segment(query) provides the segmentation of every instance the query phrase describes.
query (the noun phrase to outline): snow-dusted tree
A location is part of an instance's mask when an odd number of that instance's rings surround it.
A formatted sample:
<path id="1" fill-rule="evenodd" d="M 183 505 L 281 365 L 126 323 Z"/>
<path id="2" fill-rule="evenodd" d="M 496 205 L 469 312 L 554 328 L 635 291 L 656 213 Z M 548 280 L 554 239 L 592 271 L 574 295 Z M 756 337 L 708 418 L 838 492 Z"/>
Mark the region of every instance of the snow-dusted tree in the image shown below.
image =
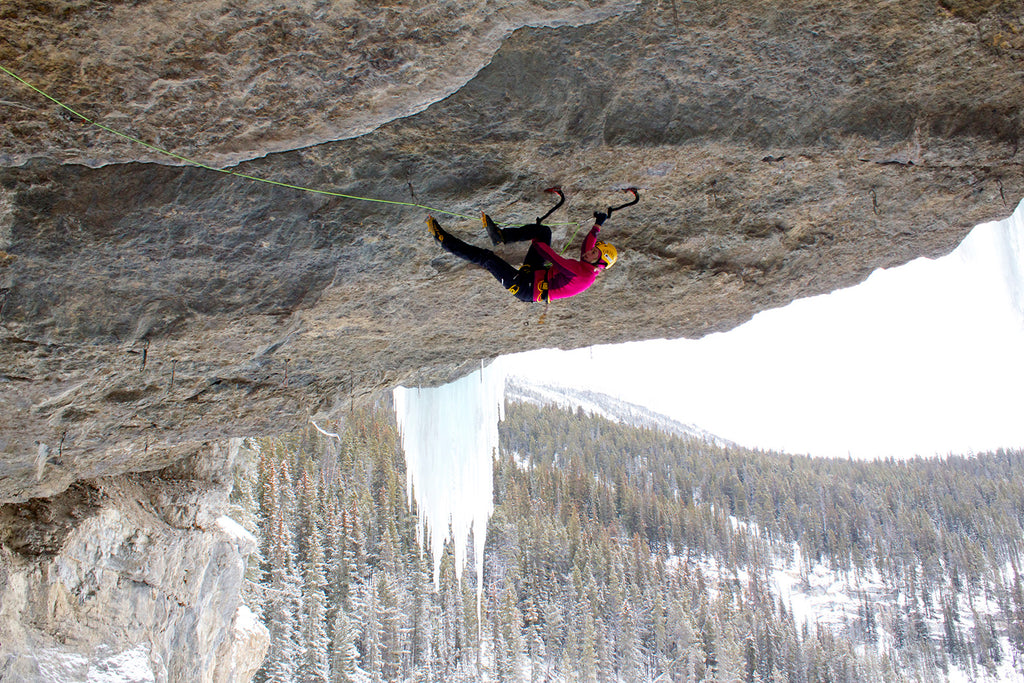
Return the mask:
<path id="1" fill-rule="evenodd" d="M 374 683 L 383 680 L 381 673 L 383 657 L 382 658 L 383 646 L 381 642 L 380 613 L 375 586 L 375 577 L 371 577 L 371 582 L 364 586 L 357 602 L 360 606 L 358 623 L 360 628 L 359 648 L 361 656 L 361 667 L 372 675 Z"/>
<path id="2" fill-rule="evenodd" d="M 382 572 L 377 575 L 376 586 L 378 611 L 379 637 L 381 651 L 380 670 L 385 680 L 395 680 L 399 679 L 406 653 L 404 637 L 403 615 L 399 605 L 398 594 L 390 574 Z"/>
<path id="3" fill-rule="evenodd" d="M 271 462 L 265 487 L 264 498 L 267 509 L 268 547 L 267 556 L 269 584 L 266 588 L 265 623 L 270 633 L 270 646 L 264 668 L 261 674 L 268 683 L 289 682 L 294 680 L 301 650 L 296 616 L 299 612 L 300 596 L 300 582 L 296 570 L 293 529 L 287 503 L 289 496 L 285 493 L 291 486 L 287 461 L 282 461 L 276 466 Z"/>
<path id="4" fill-rule="evenodd" d="M 462 589 L 454 565 L 454 554 L 450 543 L 446 543 L 444 549 L 439 569 L 439 586 L 440 618 L 441 622 L 436 643 L 440 670 L 450 676 L 464 658 L 465 638 L 465 609 Z"/>
<path id="5" fill-rule="evenodd" d="M 431 645 L 435 622 L 439 617 L 439 610 L 433 609 L 434 595 L 432 582 L 429 573 L 431 569 L 429 558 L 426 553 L 414 559 L 410 564 L 409 578 L 411 598 L 407 608 L 409 625 L 408 641 L 409 645 L 409 666 L 415 671 L 429 666 L 431 662 Z M 409 534 L 416 533 L 410 529 Z"/>
<path id="6" fill-rule="evenodd" d="M 521 681 L 523 668 L 523 655 L 525 648 L 521 630 L 523 618 L 517 604 L 517 595 L 514 584 L 510 581 L 497 599 L 498 603 L 494 623 L 492 648 L 495 662 L 495 673 L 497 680 L 505 682 Z"/>
<path id="7" fill-rule="evenodd" d="M 707 605 L 702 604 L 697 620 L 699 630 L 698 635 L 700 646 L 700 652 L 696 670 L 698 680 L 712 681 L 718 679 L 719 657 L 718 649 L 719 649 L 716 619 L 714 614 Z"/>
<path id="8" fill-rule="evenodd" d="M 580 657 L 578 663 L 580 679 L 589 683 L 594 683 L 598 682 L 597 657 L 597 632 L 593 615 L 589 610 L 583 616 L 580 645 Z"/>
<path id="9" fill-rule="evenodd" d="M 300 671 L 300 680 L 311 683 L 317 683 L 328 680 L 329 670 L 329 646 L 326 617 L 326 586 L 324 558 L 320 537 L 319 525 L 314 522 L 310 526 L 310 536 L 306 541 L 307 555 L 304 567 L 304 579 L 302 591 L 302 609 L 300 623 L 302 641 L 304 649 Z"/>
<path id="10" fill-rule="evenodd" d="M 349 617 L 343 608 L 336 611 L 332 626 L 333 638 L 330 651 L 330 683 L 356 683 L 356 675 L 358 668 L 358 653 L 355 643 L 357 634 Z"/>
<path id="11" fill-rule="evenodd" d="M 642 665 L 643 655 L 641 649 L 640 635 L 638 631 L 638 616 L 631 600 L 628 596 L 623 603 L 621 620 L 616 649 L 616 667 L 621 677 L 627 680 L 633 680 L 639 677 Z"/>

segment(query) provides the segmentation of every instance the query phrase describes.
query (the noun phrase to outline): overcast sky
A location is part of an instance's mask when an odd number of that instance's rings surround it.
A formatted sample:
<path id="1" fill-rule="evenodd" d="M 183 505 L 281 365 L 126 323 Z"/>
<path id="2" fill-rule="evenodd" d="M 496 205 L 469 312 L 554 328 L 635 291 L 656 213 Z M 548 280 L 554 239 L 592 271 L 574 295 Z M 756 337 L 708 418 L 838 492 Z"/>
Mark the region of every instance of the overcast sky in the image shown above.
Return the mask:
<path id="1" fill-rule="evenodd" d="M 919 259 L 899 268 L 876 271 L 861 285 L 763 312 L 735 330 L 695 340 L 656 341 L 597 347 L 573 352 L 542 351 L 508 357 L 511 374 L 535 380 L 598 390 L 642 405 L 743 445 L 817 455 L 865 458 L 978 452 L 1003 447 L 1024 448 L 1024 201 L 1008 220 L 977 226 L 952 255 L 935 260 Z"/>

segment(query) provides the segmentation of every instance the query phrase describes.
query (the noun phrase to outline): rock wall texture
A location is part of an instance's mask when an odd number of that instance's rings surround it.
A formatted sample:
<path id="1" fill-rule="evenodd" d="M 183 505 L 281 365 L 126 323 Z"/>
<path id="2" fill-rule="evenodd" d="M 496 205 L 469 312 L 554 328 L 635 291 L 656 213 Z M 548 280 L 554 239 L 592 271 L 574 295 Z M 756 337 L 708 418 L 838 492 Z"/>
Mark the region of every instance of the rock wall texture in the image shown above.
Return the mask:
<path id="1" fill-rule="evenodd" d="M 230 474 L 238 444 L 228 449 L 213 448 L 205 464 L 192 460 L 160 472 L 119 476 L 77 483 L 57 495 L 4 506 L 0 513 L 0 681 L 85 681 L 94 679 L 136 681 L 248 681 L 262 661 L 270 636 L 240 601 L 247 555 L 256 549 L 254 538 L 225 516 L 231 480 L 210 480 L 202 474 L 209 465 Z"/>
<path id="2" fill-rule="evenodd" d="M 595 209 L 623 200 L 622 187 L 640 187 L 642 204 L 616 215 L 601 234 L 620 248 L 621 261 L 584 294 L 548 308 L 519 304 L 484 273 L 445 254 L 425 236 L 425 208 L 316 194 L 191 166 L 93 126 L 0 72 L 0 499 L 13 505 L 116 485 L 126 501 L 137 477 L 205 456 L 230 437 L 288 431 L 398 383 L 439 383 L 503 352 L 653 338 L 695 337 L 736 326 L 760 310 L 856 283 L 876 268 L 949 252 L 975 223 L 1006 216 L 1024 193 L 1021 153 L 1024 51 L 1024 3 L 1019 0 L 777 1 L 739 0 L 350 2 L 201 0 L 74 3 L 0 1 L 0 63 L 98 123 L 210 166 L 293 185 L 431 207 L 443 224 L 467 239 L 485 245 L 478 212 L 509 223 L 531 220 L 548 208 L 541 189 L 560 183 L 570 200 L 553 218 L 556 247 L 571 240 Z M 31 532 L 23 526 L 7 534 L 6 548 Z M 514 261 L 523 251 L 509 245 L 498 251 Z"/>

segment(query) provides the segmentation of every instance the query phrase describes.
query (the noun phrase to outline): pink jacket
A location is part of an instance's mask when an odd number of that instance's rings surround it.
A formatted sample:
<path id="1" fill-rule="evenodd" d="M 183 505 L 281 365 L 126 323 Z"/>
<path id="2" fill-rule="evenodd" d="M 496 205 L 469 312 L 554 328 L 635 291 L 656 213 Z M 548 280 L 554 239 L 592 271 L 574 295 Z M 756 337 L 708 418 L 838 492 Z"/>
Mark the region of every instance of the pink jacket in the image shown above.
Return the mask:
<path id="1" fill-rule="evenodd" d="M 602 267 L 593 265 L 582 260 L 574 260 L 565 258 L 556 253 L 549 245 L 542 242 L 534 241 L 531 245 L 553 264 L 548 269 L 536 271 L 533 291 L 534 301 L 542 301 L 544 291 L 541 283 L 546 281 L 548 288 L 548 299 L 555 300 L 573 296 L 589 288 L 595 280 Z M 595 246 L 600 227 L 595 224 L 585 238 L 581 250 L 581 255 Z"/>

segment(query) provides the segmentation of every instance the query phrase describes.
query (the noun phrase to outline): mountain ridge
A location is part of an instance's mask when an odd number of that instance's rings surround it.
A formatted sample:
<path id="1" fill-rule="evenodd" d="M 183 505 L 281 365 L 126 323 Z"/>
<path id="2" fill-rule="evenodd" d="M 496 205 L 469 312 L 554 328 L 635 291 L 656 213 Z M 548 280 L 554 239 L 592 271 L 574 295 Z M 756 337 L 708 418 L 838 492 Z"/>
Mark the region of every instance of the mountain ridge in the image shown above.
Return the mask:
<path id="1" fill-rule="evenodd" d="M 642 406 L 596 391 L 576 389 L 571 387 L 533 382 L 513 376 L 508 379 L 506 386 L 506 399 L 514 401 L 531 403 L 535 405 L 553 405 L 574 410 L 581 409 L 589 415 L 598 415 L 616 422 L 646 429 L 653 429 L 672 435 L 695 437 L 723 447 L 736 444 L 694 425 L 684 423 Z"/>

